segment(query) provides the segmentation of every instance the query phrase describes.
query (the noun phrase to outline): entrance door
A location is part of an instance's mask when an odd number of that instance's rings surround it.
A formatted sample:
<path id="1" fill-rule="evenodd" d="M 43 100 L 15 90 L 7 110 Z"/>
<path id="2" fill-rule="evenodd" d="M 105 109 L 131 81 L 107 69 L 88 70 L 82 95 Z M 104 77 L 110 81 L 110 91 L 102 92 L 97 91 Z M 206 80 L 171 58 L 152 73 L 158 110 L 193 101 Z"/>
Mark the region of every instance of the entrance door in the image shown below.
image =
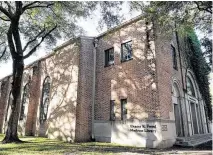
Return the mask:
<path id="1" fill-rule="evenodd" d="M 174 112 L 175 118 L 176 132 L 177 137 L 181 137 L 182 135 L 181 128 L 181 124 L 180 109 L 179 104 L 174 104 Z"/>
<path id="2" fill-rule="evenodd" d="M 191 110 L 192 122 L 194 130 L 194 134 L 198 134 L 198 127 L 196 114 L 196 110 L 195 103 L 191 102 Z"/>

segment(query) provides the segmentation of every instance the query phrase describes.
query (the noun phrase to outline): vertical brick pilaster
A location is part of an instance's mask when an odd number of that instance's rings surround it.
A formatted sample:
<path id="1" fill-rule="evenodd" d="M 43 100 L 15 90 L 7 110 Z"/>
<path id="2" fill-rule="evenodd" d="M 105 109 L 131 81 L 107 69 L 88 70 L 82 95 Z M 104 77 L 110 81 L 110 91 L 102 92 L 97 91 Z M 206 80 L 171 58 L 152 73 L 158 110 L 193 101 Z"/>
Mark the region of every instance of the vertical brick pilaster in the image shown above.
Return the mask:
<path id="1" fill-rule="evenodd" d="M 76 130 L 75 141 L 80 142 L 85 141 L 89 141 L 91 137 L 91 130 L 92 126 L 91 122 L 92 116 L 92 89 L 93 69 L 93 38 L 81 38 L 80 60 L 79 65 L 80 70 L 79 70 L 78 93 L 78 95 L 76 113 Z"/>
<path id="2" fill-rule="evenodd" d="M 38 64 L 33 67 L 32 79 L 30 85 L 30 96 L 28 110 L 27 118 L 26 123 L 26 129 L 25 131 L 26 135 L 35 135 L 36 124 L 37 112 L 40 99 L 40 81 L 41 77 L 40 68 L 40 62 L 38 62 Z"/>
<path id="3" fill-rule="evenodd" d="M 4 121 L 5 119 L 3 118 L 7 117 L 5 115 L 5 110 L 7 106 L 7 100 L 9 91 L 9 87 L 10 81 L 9 83 L 9 78 L 6 78 L 2 80 L 1 83 L 0 92 L 1 90 L 0 95 L 1 93 L 0 100 L 0 133 L 3 133 L 3 127 Z"/>

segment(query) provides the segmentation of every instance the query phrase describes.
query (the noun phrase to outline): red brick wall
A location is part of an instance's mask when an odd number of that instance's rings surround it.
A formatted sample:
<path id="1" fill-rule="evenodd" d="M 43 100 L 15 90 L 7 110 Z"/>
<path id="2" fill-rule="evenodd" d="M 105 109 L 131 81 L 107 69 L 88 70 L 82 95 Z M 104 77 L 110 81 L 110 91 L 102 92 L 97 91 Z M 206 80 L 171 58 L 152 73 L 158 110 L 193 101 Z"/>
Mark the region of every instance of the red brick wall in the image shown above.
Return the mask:
<path id="1" fill-rule="evenodd" d="M 76 141 L 80 142 L 81 141 L 89 141 L 91 137 L 91 132 L 92 104 L 92 98 L 93 68 L 93 44 L 94 38 L 84 37 L 81 38 L 80 57 L 79 68 L 78 95 L 76 117 Z"/>
<path id="2" fill-rule="evenodd" d="M 152 24 L 145 22 L 145 20 L 137 20 L 119 29 L 116 29 L 104 35 L 98 37 L 98 44 L 96 61 L 96 83 L 95 106 L 95 120 L 110 120 L 110 100 L 115 100 L 115 104 L 116 120 L 121 120 L 121 99 L 127 98 L 127 120 L 134 120 L 149 119 L 156 118 L 169 119 L 169 113 L 172 112 L 172 80 L 175 78 L 181 86 L 180 90 L 183 91 L 182 87 L 180 68 L 177 45 L 175 36 L 171 35 L 166 37 L 161 29 L 157 26 L 154 28 Z M 38 62 L 38 69 L 32 76 L 30 86 L 30 95 L 26 126 L 26 135 L 35 135 L 41 132 L 51 135 L 50 138 L 56 138 L 68 140 L 85 141 L 89 141 L 91 137 L 92 86 L 93 72 L 93 44 L 94 38 L 86 37 L 83 37 L 74 44 L 70 43 L 66 46 L 61 47 L 57 53 L 49 57 Z M 48 120 L 42 129 L 39 124 L 39 113 L 42 84 L 46 76 L 50 76 L 51 80 L 51 99 L 48 114 Z M 133 59 L 126 62 L 121 62 L 121 44 L 132 39 Z M 7 81 L 0 98 L 0 128 L 2 128 L 6 101 L 9 91 L 9 82 Z M 104 50 L 114 47 L 114 65 L 108 67 L 104 67 L 105 63 Z M 178 69 L 177 71 L 173 69 L 171 48 L 171 44 L 175 45 L 176 50 Z M 180 48 L 181 52 L 183 58 L 184 49 Z M 183 66 L 185 66 L 184 59 L 182 59 Z M 187 71 L 183 68 L 183 75 Z"/>
<path id="3" fill-rule="evenodd" d="M 48 107 L 47 121 L 42 126 L 39 121 L 40 114 L 40 110 L 41 100 L 38 106 L 37 119 L 37 132 L 41 135 L 45 135 L 52 139 L 58 139 L 66 141 L 73 142 L 75 138 L 76 112 L 77 96 L 79 64 L 79 41 L 78 39 L 75 41 L 71 41 L 67 44 L 60 48 L 56 49 L 55 54 L 48 58 L 41 61 L 41 85 L 40 89 L 42 90 L 44 80 L 48 75 L 50 78 L 50 101 Z M 41 99 L 42 93 L 41 91 L 40 96 L 40 101 Z"/>
<path id="4" fill-rule="evenodd" d="M 40 84 L 41 86 L 40 80 L 41 76 L 40 71 L 40 62 L 37 63 L 36 62 L 34 67 L 32 67 L 33 72 L 30 84 L 30 96 L 28 110 L 27 118 L 26 123 L 25 134 L 28 135 L 35 135 L 36 124 L 37 112 L 40 99 Z"/>
<path id="5" fill-rule="evenodd" d="M 4 121 L 6 116 L 5 115 L 6 110 L 8 101 L 8 98 L 10 90 L 10 86 L 9 86 L 10 84 L 9 77 L 7 77 L 1 80 L 0 89 L 0 133 L 1 133 L 5 132 L 3 130 Z"/>
<path id="6" fill-rule="evenodd" d="M 150 24 L 146 25 L 145 20 L 140 20 L 108 34 L 99 38 L 99 42 L 97 55 L 96 88 L 95 120 L 110 120 L 110 100 L 115 100 L 115 104 L 116 120 L 121 120 L 121 114 L 120 99 L 127 98 L 127 111 L 128 109 L 127 119 L 139 119 L 154 118 L 158 117 L 158 95 L 156 75 L 156 64 L 155 49 L 153 41 L 153 36 Z M 132 39 L 133 55 L 133 60 L 121 63 L 121 44 Z M 114 47 L 115 59 L 115 65 L 104 67 L 104 50 L 112 47 Z"/>
<path id="7" fill-rule="evenodd" d="M 159 31 L 159 27 L 155 27 L 155 43 L 157 62 L 157 73 L 158 77 L 159 101 L 160 106 L 159 108 L 160 114 L 160 118 L 167 119 L 169 119 L 169 113 L 172 109 L 172 77 L 173 65 L 172 60 L 171 43 L 171 39 L 173 38 L 164 35 L 165 33 L 160 30 Z"/>

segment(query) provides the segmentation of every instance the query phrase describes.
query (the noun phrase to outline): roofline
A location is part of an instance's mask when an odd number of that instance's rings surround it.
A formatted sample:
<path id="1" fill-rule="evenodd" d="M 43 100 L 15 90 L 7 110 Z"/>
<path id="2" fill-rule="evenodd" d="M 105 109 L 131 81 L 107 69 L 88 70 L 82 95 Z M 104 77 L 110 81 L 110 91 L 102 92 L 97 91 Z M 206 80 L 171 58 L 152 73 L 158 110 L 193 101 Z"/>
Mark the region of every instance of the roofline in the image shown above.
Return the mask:
<path id="1" fill-rule="evenodd" d="M 113 31 L 121 28 L 128 25 L 141 19 L 142 17 L 143 19 L 143 14 L 142 16 L 141 14 L 137 16 L 119 25 L 114 27 L 115 28 L 112 28 L 100 34 L 95 38 L 100 39 L 98 38 L 102 37 L 107 34 Z"/>
<path id="2" fill-rule="evenodd" d="M 10 77 L 11 75 L 12 77 L 12 73 L 0 79 L 0 83 L 1 82 L 5 79 Z"/>
<path id="3" fill-rule="evenodd" d="M 25 66 L 24 69 L 26 69 L 30 67 L 35 63 L 41 61 L 50 57 L 54 55 L 55 55 L 56 51 L 60 50 L 61 49 L 66 46 L 67 46 L 71 43 L 72 43 L 77 40 L 83 38 L 89 38 L 93 39 L 97 38 L 98 39 L 113 31 L 121 28 L 130 24 L 139 20 L 143 17 L 143 15 L 139 15 L 121 24 L 102 33 L 95 37 L 83 36 L 77 36 L 76 38 L 72 38 L 65 42 L 63 44 L 56 47 L 52 49 L 52 52 L 43 57 L 40 58 Z M 13 75 L 12 74 L 12 73 L 0 79 L 0 81 L 1 81 L 6 78 Z"/>
<path id="4" fill-rule="evenodd" d="M 57 51 L 64 47 L 69 45 L 71 43 L 75 41 L 76 41 L 76 40 L 81 38 L 81 36 L 76 37 L 78 38 L 74 38 L 70 39 L 62 44 L 63 45 L 60 45 L 52 49 L 52 51 L 48 54 L 32 62 L 24 67 L 24 70 L 32 66 L 37 62 L 44 60 L 54 55 L 55 55 L 56 51 Z M 6 78 L 12 76 L 12 73 L 0 79 L 0 81 L 1 81 Z"/>

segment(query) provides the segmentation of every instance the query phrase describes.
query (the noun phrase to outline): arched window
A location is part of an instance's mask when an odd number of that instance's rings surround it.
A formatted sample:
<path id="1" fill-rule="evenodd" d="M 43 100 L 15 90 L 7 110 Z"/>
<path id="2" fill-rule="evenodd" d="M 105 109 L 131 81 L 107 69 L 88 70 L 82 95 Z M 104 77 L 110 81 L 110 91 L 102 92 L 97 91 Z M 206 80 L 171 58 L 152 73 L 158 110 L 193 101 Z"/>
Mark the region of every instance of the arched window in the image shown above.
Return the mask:
<path id="1" fill-rule="evenodd" d="M 47 117 L 48 107 L 49 103 L 50 91 L 50 78 L 51 77 L 47 76 L 44 81 L 43 83 L 42 94 L 40 109 L 40 123 L 44 123 L 46 121 Z"/>
<path id="2" fill-rule="evenodd" d="M 190 95 L 195 97 L 195 90 L 193 86 L 193 84 L 190 78 L 187 76 L 186 80 L 187 88 L 187 93 Z"/>
<path id="3" fill-rule="evenodd" d="M 27 83 L 24 87 L 23 91 L 22 102 L 20 116 L 20 120 L 23 120 L 24 116 L 24 114 L 25 108 L 29 101 L 29 83 Z"/>

